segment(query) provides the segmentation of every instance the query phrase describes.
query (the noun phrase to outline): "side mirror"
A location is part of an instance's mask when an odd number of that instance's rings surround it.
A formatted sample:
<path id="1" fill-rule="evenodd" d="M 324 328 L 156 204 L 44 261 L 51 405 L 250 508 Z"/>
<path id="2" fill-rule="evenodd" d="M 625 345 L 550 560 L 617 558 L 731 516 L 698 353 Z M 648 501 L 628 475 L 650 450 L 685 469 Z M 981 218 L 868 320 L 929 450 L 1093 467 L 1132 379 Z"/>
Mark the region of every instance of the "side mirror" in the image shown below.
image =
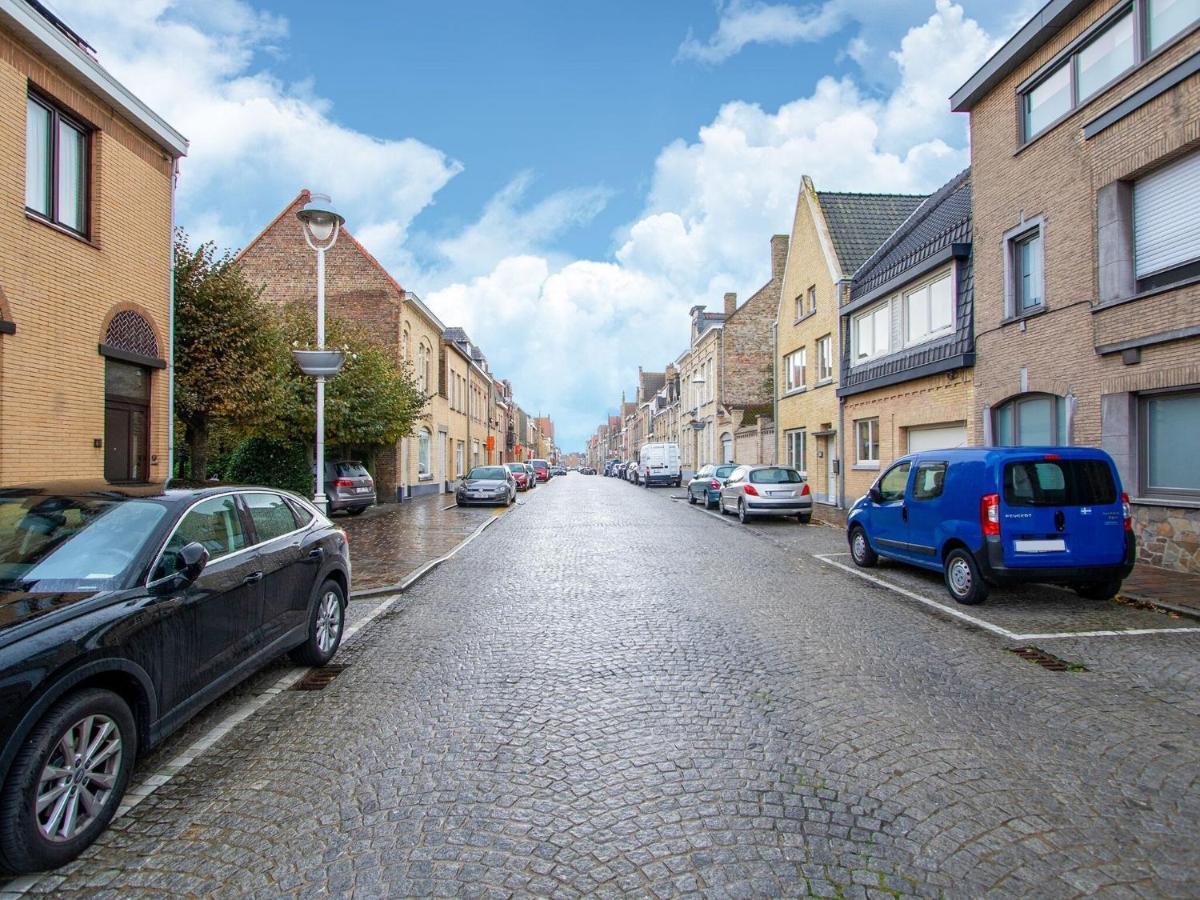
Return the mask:
<path id="1" fill-rule="evenodd" d="M 179 568 L 173 573 L 150 583 L 149 588 L 156 594 L 168 593 L 188 587 L 198 579 L 209 559 L 209 551 L 200 542 L 190 542 L 176 553 Z"/>
<path id="2" fill-rule="evenodd" d="M 868 493 L 870 498 L 874 503 L 878 504 L 883 502 L 883 496 L 878 486 L 872 485 L 869 489 Z"/>

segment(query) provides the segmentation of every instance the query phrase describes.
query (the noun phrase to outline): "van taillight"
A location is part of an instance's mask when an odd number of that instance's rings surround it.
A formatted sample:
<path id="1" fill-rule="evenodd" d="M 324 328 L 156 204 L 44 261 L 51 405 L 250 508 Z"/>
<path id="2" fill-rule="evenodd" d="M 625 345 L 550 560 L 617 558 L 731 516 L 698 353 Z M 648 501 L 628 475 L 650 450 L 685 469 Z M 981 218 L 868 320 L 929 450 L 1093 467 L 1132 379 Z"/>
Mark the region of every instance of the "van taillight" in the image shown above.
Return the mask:
<path id="1" fill-rule="evenodd" d="M 999 494 L 990 494 L 982 497 L 980 504 L 980 520 L 982 532 L 985 536 L 1000 536 L 999 505 Z"/>
<path id="2" fill-rule="evenodd" d="M 1125 532 L 1133 532 L 1131 510 L 1131 506 L 1128 494 L 1122 491 L 1121 497 L 1124 525 Z"/>

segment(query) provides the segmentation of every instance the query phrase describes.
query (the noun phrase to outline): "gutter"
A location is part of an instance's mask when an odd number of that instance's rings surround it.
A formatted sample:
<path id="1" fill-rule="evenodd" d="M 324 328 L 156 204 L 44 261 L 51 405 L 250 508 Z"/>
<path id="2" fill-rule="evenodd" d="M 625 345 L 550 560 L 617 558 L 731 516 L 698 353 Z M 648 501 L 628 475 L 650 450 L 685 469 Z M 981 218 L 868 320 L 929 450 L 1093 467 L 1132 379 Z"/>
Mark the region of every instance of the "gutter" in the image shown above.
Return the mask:
<path id="1" fill-rule="evenodd" d="M 170 223 L 168 243 L 169 258 L 168 313 L 168 363 L 167 370 L 168 392 L 167 468 L 165 481 L 169 481 L 174 475 L 175 447 L 175 393 L 175 269 L 174 262 L 176 218 L 176 196 L 179 166 L 177 158 L 173 163 L 173 172 L 171 180 Z"/>

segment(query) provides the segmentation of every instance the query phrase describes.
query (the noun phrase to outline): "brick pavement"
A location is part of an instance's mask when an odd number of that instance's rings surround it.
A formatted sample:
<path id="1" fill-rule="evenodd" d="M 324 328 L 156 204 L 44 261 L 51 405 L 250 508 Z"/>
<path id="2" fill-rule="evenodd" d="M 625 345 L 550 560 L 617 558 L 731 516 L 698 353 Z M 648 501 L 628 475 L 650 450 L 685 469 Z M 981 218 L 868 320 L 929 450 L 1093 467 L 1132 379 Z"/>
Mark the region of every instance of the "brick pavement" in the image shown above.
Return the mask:
<path id="1" fill-rule="evenodd" d="M 1200 869 L 1194 838 L 1200 815 L 1200 724 L 1195 707 L 1170 702 L 1103 662 L 1111 644 L 1085 643 L 1101 664 L 1089 673 L 1052 673 L 1019 659 L 989 634 L 953 624 L 815 560 L 796 540 L 822 553 L 833 530 L 795 526 L 788 532 L 724 527 L 694 510 L 614 481 L 573 476 L 554 482 L 413 589 L 406 605 L 385 615 L 339 660 L 351 664 L 324 692 L 283 694 L 118 823 L 83 858 L 37 886 L 67 896 L 123 897 L 163 893 L 281 896 L 666 896 L 695 893 L 711 896 L 1193 896 Z M 1159 636 L 1181 656 L 1200 656 L 1197 635 Z"/>

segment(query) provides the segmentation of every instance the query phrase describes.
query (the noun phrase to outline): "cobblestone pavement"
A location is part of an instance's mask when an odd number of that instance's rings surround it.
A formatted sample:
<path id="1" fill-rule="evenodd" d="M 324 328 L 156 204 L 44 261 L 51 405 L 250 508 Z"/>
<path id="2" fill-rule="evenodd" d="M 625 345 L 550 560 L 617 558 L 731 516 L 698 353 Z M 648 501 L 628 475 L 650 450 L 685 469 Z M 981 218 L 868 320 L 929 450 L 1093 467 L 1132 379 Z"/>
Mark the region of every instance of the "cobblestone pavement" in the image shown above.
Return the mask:
<path id="1" fill-rule="evenodd" d="M 1052 673 L 1007 652 L 1006 642 L 815 559 L 843 549 L 840 533 L 785 522 L 731 528 L 677 501 L 612 480 L 572 475 L 552 482 L 421 583 L 338 658 L 350 666 L 322 693 L 283 693 L 126 816 L 79 861 L 36 884 L 34 892 L 120 897 L 166 893 L 240 895 L 666 896 L 697 892 L 713 896 L 1194 896 L 1200 873 L 1195 837 L 1200 819 L 1200 721 L 1195 703 L 1173 696 L 1196 684 L 1140 678 L 1137 656 L 1163 654 L 1182 667 L 1200 655 L 1200 635 L 1183 633 L 1070 639 L 1047 649 L 1084 658 L 1090 672 Z"/>

